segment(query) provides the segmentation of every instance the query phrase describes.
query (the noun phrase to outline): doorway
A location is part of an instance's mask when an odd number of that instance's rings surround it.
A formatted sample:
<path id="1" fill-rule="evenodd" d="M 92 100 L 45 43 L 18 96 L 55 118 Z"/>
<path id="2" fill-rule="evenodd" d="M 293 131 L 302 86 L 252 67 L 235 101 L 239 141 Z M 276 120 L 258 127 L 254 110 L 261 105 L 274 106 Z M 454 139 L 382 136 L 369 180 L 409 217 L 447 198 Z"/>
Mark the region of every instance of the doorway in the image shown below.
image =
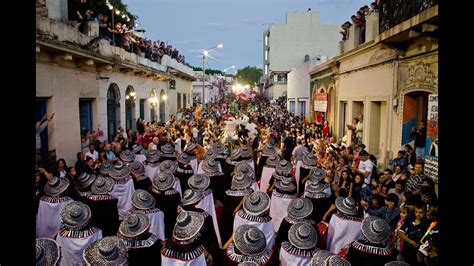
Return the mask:
<path id="1" fill-rule="evenodd" d="M 88 131 L 92 131 L 93 129 L 92 108 L 92 99 L 80 99 L 79 102 L 80 123 L 81 136 L 84 132 Z"/>
<path id="2" fill-rule="evenodd" d="M 107 95 L 107 113 L 108 137 L 109 141 L 112 141 L 114 136 L 118 130 L 120 122 L 120 92 L 118 86 L 113 82 L 109 87 Z"/>
<path id="3" fill-rule="evenodd" d="M 132 86 L 128 86 L 126 92 L 126 97 L 125 106 L 126 114 L 125 112 L 126 118 L 126 130 L 131 129 L 135 130 L 136 128 L 136 123 L 134 123 L 135 119 L 135 92 L 133 87 Z"/>
<path id="4" fill-rule="evenodd" d="M 166 123 L 166 115 L 165 110 L 166 112 L 166 106 L 167 96 L 164 91 L 165 90 L 161 90 L 160 95 L 160 103 L 159 107 L 160 117 L 160 122 L 162 123 Z"/>
<path id="5" fill-rule="evenodd" d="M 410 135 L 412 128 L 417 126 L 421 121 L 425 121 L 425 126 L 427 119 L 428 97 L 431 93 L 424 91 L 415 91 L 404 95 L 403 110 L 402 135 L 402 141 L 401 145 L 409 144 L 413 146 L 414 140 Z"/>

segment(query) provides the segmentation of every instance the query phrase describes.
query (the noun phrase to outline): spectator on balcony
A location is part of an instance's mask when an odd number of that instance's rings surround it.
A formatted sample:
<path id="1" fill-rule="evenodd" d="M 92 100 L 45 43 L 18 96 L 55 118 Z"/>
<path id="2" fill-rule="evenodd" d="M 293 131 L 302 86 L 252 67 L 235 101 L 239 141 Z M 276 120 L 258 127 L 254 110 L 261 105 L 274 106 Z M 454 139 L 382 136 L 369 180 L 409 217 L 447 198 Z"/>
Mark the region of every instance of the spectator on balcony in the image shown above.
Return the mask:
<path id="1" fill-rule="evenodd" d="M 158 50 L 158 54 L 161 60 L 161 58 L 162 58 L 165 53 L 166 55 L 165 43 L 162 41 L 159 46 Z"/>
<path id="2" fill-rule="evenodd" d="M 342 30 L 343 29 L 340 33 L 342 34 L 342 40 L 344 41 L 348 39 L 349 37 L 349 32 L 348 30 L 352 24 L 348 21 L 345 22 L 345 23 L 341 25 Z"/>
<path id="3" fill-rule="evenodd" d="M 359 27 L 359 23 L 361 27 L 361 23 L 363 23 L 358 19 L 356 15 L 352 15 L 351 18 L 352 21 L 355 26 Z"/>
<path id="4" fill-rule="evenodd" d="M 99 37 L 108 41 L 111 42 L 111 40 L 110 31 L 108 30 L 111 26 L 110 22 L 108 20 L 108 15 L 105 15 L 99 14 L 97 20 L 98 20 L 99 28 Z"/>
<path id="5" fill-rule="evenodd" d="M 76 27 L 80 32 L 84 32 L 84 25 L 88 18 L 93 12 L 89 7 L 89 2 L 88 4 L 87 0 L 80 0 L 76 9 L 76 13 L 75 11 L 76 16 L 76 20 L 78 23 L 76 26 Z"/>
<path id="6" fill-rule="evenodd" d="M 378 7 L 377 2 L 372 2 L 371 5 L 370 13 L 378 13 Z"/>
<path id="7" fill-rule="evenodd" d="M 363 10 L 364 14 L 364 18 L 367 18 L 368 15 L 370 15 L 370 11 L 368 6 L 366 5 L 364 5 Z"/>
<path id="8" fill-rule="evenodd" d="M 359 22 L 358 21 L 357 25 L 360 29 L 360 42 L 361 44 L 365 42 L 365 29 L 366 25 L 365 24 L 365 20 L 364 15 L 362 11 L 358 11 L 356 15 L 357 18 Z"/>

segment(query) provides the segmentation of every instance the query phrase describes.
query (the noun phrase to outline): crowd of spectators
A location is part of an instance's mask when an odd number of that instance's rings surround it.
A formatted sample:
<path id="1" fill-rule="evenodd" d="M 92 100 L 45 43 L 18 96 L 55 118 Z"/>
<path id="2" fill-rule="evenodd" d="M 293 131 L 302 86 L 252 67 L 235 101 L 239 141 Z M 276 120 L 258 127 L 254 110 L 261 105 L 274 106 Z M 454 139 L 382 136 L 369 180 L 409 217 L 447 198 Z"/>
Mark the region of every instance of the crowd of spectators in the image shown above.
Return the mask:
<path id="1" fill-rule="evenodd" d="M 370 8 L 366 5 L 360 8 L 355 15 L 352 15 L 351 18 L 352 23 L 349 21 L 347 21 L 341 25 L 342 31 L 339 32 L 342 34 L 342 40 L 344 41 L 348 39 L 349 37 L 349 28 L 353 25 L 360 29 L 360 42 L 363 43 L 365 42 L 365 40 L 366 18 L 372 13 L 377 13 L 381 10 L 379 10 L 380 4 L 380 0 L 375 1 L 377 2 L 372 2 L 370 6 Z"/>
<path id="2" fill-rule="evenodd" d="M 77 23 L 76 27 L 79 31 L 84 33 L 85 29 L 84 25 L 89 21 L 96 21 L 99 25 L 99 37 L 108 41 L 112 45 L 121 47 L 127 51 L 155 62 L 161 63 L 161 59 L 165 54 L 180 63 L 185 64 L 185 56 L 179 53 L 179 51 L 171 45 L 159 40 L 153 41 L 139 36 L 138 32 L 129 27 L 125 24 L 119 22 L 112 26 L 112 24 L 110 16 L 106 14 L 95 14 L 95 11 L 90 8 L 90 6 L 86 0 L 80 0 L 74 11 L 75 19 Z"/>

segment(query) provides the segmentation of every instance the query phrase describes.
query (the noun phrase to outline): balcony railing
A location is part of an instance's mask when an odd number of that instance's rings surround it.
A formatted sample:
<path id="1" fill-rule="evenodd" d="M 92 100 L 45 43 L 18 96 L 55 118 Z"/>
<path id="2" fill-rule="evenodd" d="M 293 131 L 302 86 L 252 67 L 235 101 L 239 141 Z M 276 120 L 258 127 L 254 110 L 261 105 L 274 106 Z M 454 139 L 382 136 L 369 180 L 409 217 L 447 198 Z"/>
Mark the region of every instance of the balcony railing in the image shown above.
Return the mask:
<path id="1" fill-rule="evenodd" d="M 87 22 L 86 27 L 86 34 L 82 33 L 67 23 L 38 15 L 36 18 L 36 25 L 38 40 L 44 39 L 67 44 L 76 44 L 76 46 L 85 49 L 97 38 L 99 34 L 97 22 Z M 141 65 L 164 72 L 167 72 L 167 68 L 172 68 L 190 76 L 194 75 L 193 69 L 179 62 L 167 55 L 163 55 L 161 62 L 155 62 L 148 59 L 129 52 L 120 47 L 111 45 L 108 41 L 102 39 L 97 41 L 94 52 L 102 56 L 111 58 L 116 57 L 125 62 Z"/>
<path id="2" fill-rule="evenodd" d="M 382 7 L 380 12 L 379 27 L 379 33 L 381 33 L 407 20 L 425 10 L 437 4 L 438 4 L 438 0 L 386 0 Z"/>

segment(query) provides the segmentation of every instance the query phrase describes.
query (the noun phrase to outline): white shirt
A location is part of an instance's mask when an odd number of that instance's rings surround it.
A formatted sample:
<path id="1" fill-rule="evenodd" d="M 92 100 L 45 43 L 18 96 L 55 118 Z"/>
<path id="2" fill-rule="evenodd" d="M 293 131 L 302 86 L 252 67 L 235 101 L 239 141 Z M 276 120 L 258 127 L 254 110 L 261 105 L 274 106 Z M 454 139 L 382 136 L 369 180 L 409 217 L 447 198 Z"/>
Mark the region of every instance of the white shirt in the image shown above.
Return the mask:
<path id="1" fill-rule="evenodd" d="M 198 138 L 198 134 L 199 130 L 195 127 L 192 129 L 193 137 L 194 138 Z"/>
<path id="2" fill-rule="evenodd" d="M 182 153 L 181 146 L 182 141 L 181 138 L 178 138 L 175 142 L 175 151 L 180 154 Z"/>
<path id="3" fill-rule="evenodd" d="M 370 159 L 365 160 L 367 161 L 360 161 L 358 171 L 364 173 L 364 174 L 368 172 L 369 173 L 367 177 L 364 178 L 364 182 L 367 184 L 370 184 L 370 178 L 372 170 L 374 165 Z"/>
<path id="4" fill-rule="evenodd" d="M 363 237 L 361 229 L 362 222 L 362 218 L 358 219 L 351 218 L 347 219 L 342 218 L 336 214 L 331 217 L 328 227 L 327 240 L 327 249 L 330 253 L 337 254 L 340 252 L 343 247 L 350 243 Z"/>
<path id="5" fill-rule="evenodd" d="M 147 215 L 150 221 L 150 227 L 149 232 L 150 232 L 157 235 L 160 240 L 165 240 L 165 235 L 164 230 L 165 226 L 164 221 L 164 214 L 161 210 L 157 212 L 148 213 L 145 215 Z"/>
<path id="6" fill-rule="evenodd" d="M 264 166 L 262 172 L 260 183 L 260 191 L 267 193 L 266 192 L 270 185 L 269 182 L 272 176 L 276 169 L 272 167 L 270 167 Z"/>
<path id="7" fill-rule="evenodd" d="M 117 206 L 119 215 L 119 219 L 122 220 L 128 215 L 128 211 L 131 209 L 132 205 L 131 197 L 135 190 L 133 182 L 133 180 L 131 179 L 124 184 L 115 184 L 110 194 L 115 197 L 118 198 Z"/>
<path id="8" fill-rule="evenodd" d="M 356 126 L 356 130 L 360 131 L 356 133 L 356 136 L 360 139 L 362 139 L 363 133 L 363 125 L 361 121 L 359 121 Z"/>
<path id="9" fill-rule="evenodd" d="M 83 238 L 64 237 L 58 234 L 56 239 L 57 243 L 61 249 L 61 257 L 60 264 L 61 266 L 78 265 L 78 266 L 83 265 L 83 253 L 84 249 L 96 241 L 102 239 L 102 231 L 99 229 L 97 232 L 87 237 Z"/>
<path id="10" fill-rule="evenodd" d="M 166 266 L 199 266 L 206 265 L 206 260 L 204 254 L 204 253 L 192 260 L 186 261 L 181 260 L 167 257 L 162 254 L 161 257 L 161 265 Z"/>
<path id="11" fill-rule="evenodd" d="M 97 151 L 95 149 L 93 153 L 90 152 L 90 150 L 85 154 L 85 158 L 90 157 L 95 161 L 99 160 L 98 159 L 98 155 L 99 156 Z"/>
<path id="12" fill-rule="evenodd" d="M 57 203 L 51 203 L 46 201 L 40 200 L 39 205 L 36 222 L 36 238 L 42 238 L 42 237 L 54 239 L 54 238 L 59 231 L 61 227 L 60 210 L 66 205 L 74 201 L 72 200 L 74 199 L 68 198 L 65 201 Z"/>
<path id="13" fill-rule="evenodd" d="M 269 215 L 272 217 L 271 223 L 272 222 L 275 232 L 278 232 L 280 226 L 282 221 L 288 214 L 287 210 L 289 206 L 294 199 L 292 198 L 287 198 L 277 197 L 274 192 L 271 197 L 270 211 Z"/>
<path id="14" fill-rule="evenodd" d="M 312 258 L 310 257 L 299 256 L 291 254 L 289 254 L 282 246 L 280 249 L 280 260 L 281 266 L 298 266 L 311 265 L 311 262 Z"/>

